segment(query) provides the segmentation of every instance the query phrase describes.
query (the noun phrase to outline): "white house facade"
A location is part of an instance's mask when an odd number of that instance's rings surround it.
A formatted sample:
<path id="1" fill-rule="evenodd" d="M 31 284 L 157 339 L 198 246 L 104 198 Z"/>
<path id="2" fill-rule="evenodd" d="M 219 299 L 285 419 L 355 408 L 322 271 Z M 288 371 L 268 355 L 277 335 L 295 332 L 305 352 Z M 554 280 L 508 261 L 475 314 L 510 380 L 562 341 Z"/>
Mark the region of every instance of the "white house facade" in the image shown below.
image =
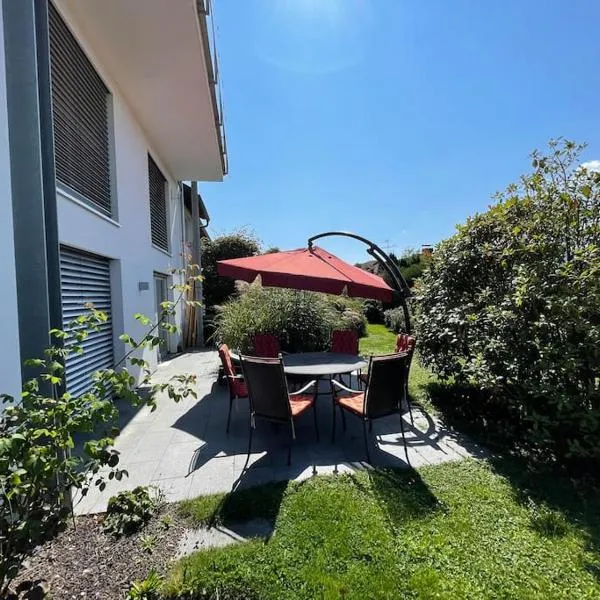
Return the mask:
<path id="1" fill-rule="evenodd" d="M 206 224 L 203 220 L 190 224 L 191 214 L 184 208 L 184 181 L 219 181 L 227 173 L 223 132 L 208 23 L 208 3 L 185 0 L 3 0 L 3 37 L 0 52 L 0 121 L 0 184 L 2 188 L 2 272 L 5 284 L 0 326 L 10 344 L 4 345 L 0 374 L 6 393 L 17 393 L 23 373 L 19 366 L 23 358 L 38 356 L 48 341 L 48 329 L 66 324 L 90 303 L 109 314 L 109 321 L 85 341 L 85 354 L 67 360 L 67 389 L 74 394 L 85 390 L 93 370 L 114 365 L 126 351 L 118 336 L 125 332 L 140 340 L 146 329 L 133 317 L 138 312 L 154 318 L 160 301 L 175 298 L 170 286 L 182 280 L 171 271 L 182 268 L 193 244 L 193 231 Z M 184 349 L 182 334 L 165 334 L 162 348 L 144 351 L 144 356 L 154 368 L 163 353 Z M 183 328 L 185 313 L 179 304 L 174 322 Z"/>

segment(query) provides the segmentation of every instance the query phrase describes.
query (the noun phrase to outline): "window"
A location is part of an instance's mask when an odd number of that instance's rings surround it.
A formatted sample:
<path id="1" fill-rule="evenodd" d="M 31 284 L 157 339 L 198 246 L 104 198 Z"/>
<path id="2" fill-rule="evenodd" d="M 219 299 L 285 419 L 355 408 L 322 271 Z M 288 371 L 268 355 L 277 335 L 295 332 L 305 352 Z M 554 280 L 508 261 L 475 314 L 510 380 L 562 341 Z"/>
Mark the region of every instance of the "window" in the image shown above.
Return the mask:
<path id="1" fill-rule="evenodd" d="M 166 179 L 157 165 L 150 155 L 148 155 L 149 191 L 151 226 L 151 233 L 152 243 L 163 250 L 168 251 L 169 247 L 168 241 L 167 224 Z"/>
<path id="2" fill-rule="evenodd" d="M 56 175 L 58 181 L 72 190 L 85 201 L 111 216 L 111 185 L 109 151 L 109 107 L 112 96 L 54 6 L 49 3 L 49 16 L 51 73 Z"/>

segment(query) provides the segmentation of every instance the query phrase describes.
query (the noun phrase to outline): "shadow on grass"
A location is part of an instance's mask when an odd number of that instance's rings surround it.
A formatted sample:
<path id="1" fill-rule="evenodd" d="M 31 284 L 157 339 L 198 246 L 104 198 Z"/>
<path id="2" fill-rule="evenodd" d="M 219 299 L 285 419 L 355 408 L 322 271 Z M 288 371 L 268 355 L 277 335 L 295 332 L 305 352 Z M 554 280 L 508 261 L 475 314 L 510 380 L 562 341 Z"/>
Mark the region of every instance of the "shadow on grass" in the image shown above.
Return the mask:
<path id="1" fill-rule="evenodd" d="M 572 526 L 580 527 L 587 535 L 587 549 L 593 553 L 600 554 L 600 496 L 597 480 L 572 478 L 564 469 L 549 461 L 547 456 L 533 452 L 518 440 L 525 438 L 524 425 L 516 421 L 501 398 L 492 398 L 477 387 L 436 382 L 427 384 L 427 392 L 432 403 L 443 416 L 445 423 L 453 429 L 467 435 L 490 450 L 488 461 L 494 470 L 511 484 L 516 500 L 528 508 L 531 515 L 531 528 L 546 538 L 567 536 Z M 589 571 L 598 578 L 600 574 L 600 564 L 590 563 Z"/>
<path id="2" fill-rule="evenodd" d="M 516 500 L 531 510 L 531 527 L 546 537 L 559 537 L 567 534 L 572 525 L 580 528 L 585 532 L 587 539 L 587 550 L 600 555 L 600 495 L 596 483 L 572 479 L 565 473 L 554 467 L 548 466 L 537 467 L 522 459 L 511 457 L 498 457 L 490 460 L 491 465 L 497 473 L 506 478 L 511 483 Z M 596 565 L 594 574 L 600 574 L 600 565 Z"/>
<path id="3" fill-rule="evenodd" d="M 382 470 L 375 469 L 366 471 L 371 485 L 371 489 L 394 527 L 399 527 L 408 520 L 424 516 L 434 511 L 439 510 L 442 506 L 417 471 L 410 469 L 388 469 Z M 351 476 L 355 485 L 359 488 L 364 487 L 357 477 Z"/>
<path id="4" fill-rule="evenodd" d="M 224 496 L 213 516 L 213 520 L 228 526 L 238 522 L 260 519 L 267 521 L 273 528 L 285 495 L 288 489 L 290 481 L 278 481 L 264 484 L 254 487 L 250 487 L 236 490 L 229 493 Z"/>

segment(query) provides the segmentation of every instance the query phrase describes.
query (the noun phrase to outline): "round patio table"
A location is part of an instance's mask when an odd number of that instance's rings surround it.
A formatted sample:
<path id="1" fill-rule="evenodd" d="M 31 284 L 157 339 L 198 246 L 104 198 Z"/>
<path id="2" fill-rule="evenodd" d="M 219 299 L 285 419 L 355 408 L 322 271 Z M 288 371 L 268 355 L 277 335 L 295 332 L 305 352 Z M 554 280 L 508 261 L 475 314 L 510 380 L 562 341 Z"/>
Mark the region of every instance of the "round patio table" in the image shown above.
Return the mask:
<path id="1" fill-rule="evenodd" d="M 349 354 L 329 352 L 309 352 L 305 353 L 288 354 L 283 356 L 284 370 L 286 374 L 299 376 L 314 377 L 320 378 L 335 375 L 351 373 L 366 367 L 368 364 L 366 360 L 360 356 Z"/>

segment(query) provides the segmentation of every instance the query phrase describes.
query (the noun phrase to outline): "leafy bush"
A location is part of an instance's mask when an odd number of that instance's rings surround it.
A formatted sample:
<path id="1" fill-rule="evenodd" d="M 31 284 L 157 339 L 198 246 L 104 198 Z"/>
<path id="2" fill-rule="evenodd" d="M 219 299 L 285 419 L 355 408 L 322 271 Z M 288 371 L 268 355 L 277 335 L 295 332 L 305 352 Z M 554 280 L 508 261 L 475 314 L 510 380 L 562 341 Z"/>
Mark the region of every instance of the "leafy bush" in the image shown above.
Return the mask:
<path id="1" fill-rule="evenodd" d="M 428 267 L 431 259 L 430 255 L 420 252 L 412 250 L 409 250 L 402 255 L 397 261 L 400 270 L 409 287 L 412 288 L 417 280 L 421 277 Z"/>
<path id="2" fill-rule="evenodd" d="M 71 491 L 79 490 L 84 496 L 92 484 L 104 489 L 106 479 L 121 479 L 127 472 L 118 468 L 119 454 L 112 448 L 118 420 L 118 412 L 113 401 L 113 395 L 137 405 L 146 404 L 155 409 L 157 394 L 162 392 L 175 401 L 196 393 L 193 387 L 195 376 L 177 374 L 167 381 L 155 384 L 150 381 L 151 372 L 148 363 L 140 357 L 141 351 L 155 348 L 160 342 L 159 327 L 171 331 L 175 328 L 169 321 L 189 283 L 177 287 L 180 293 L 177 302 L 164 302 L 156 323 L 139 313 L 135 318 L 149 328 L 145 336 L 138 343 L 125 333 L 120 337 L 131 349 L 113 369 L 100 370 L 93 374 L 91 390 L 77 397 L 61 390 L 65 360 L 70 354 L 84 354 L 84 340 L 106 322 L 107 315 L 90 305 L 88 313 L 81 315 L 66 325 L 65 330 L 52 329 L 51 334 L 54 344 L 45 350 L 43 358 L 27 360 L 25 364 L 38 372 L 38 376 L 26 382 L 19 402 L 7 395 L 1 395 L 6 407 L 0 418 L 0 597 L 5 597 L 10 584 L 24 561 L 36 547 L 52 537 L 70 516 Z M 131 365 L 142 369 L 143 398 L 135 388 L 136 380 L 128 370 Z M 73 451 L 77 434 L 83 434 L 90 438 L 77 453 Z M 187 281 L 199 278 L 192 274 Z"/>
<path id="3" fill-rule="evenodd" d="M 256 333 L 270 333 L 275 335 L 280 341 L 284 350 L 291 352 L 324 350 L 329 346 L 331 334 L 334 329 L 353 327 L 361 331 L 366 331 L 366 321 L 359 308 L 360 301 L 310 292 L 272 288 L 263 288 L 257 285 L 252 285 L 238 298 L 220 307 L 217 318 L 216 338 L 233 348 L 249 354 L 252 350 L 252 339 Z"/>
<path id="4" fill-rule="evenodd" d="M 363 313 L 367 319 L 368 323 L 377 324 L 384 324 L 384 314 L 383 303 L 380 301 L 368 299 L 363 302 Z"/>
<path id="5" fill-rule="evenodd" d="M 384 323 L 388 329 L 396 333 L 401 333 L 406 331 L 404 312 L 402 308 L 398 307 L 390 309 L 384 311 Z"/>
<path id="6" fill-rule="evenodd" d="M 159 503 L 159 499 L 152 495 L 149 487 L 139 486 L 132 490 L 122 492 L 110 498 L 108 502 L 106 516 L 103 525 L 104 531 L 117 537 L 125 535 L 129 535 L 136 532 L 146 525 L 154 513 Z"/>
<path id="7" fill-rule="evenodd" d="M 316 294 L 314 295 L 323 296 L 326 301 L 338 314 L 339 321 L 335 324 L 335 328 L 350 329 L 355 330 L 359 338 L 367 335 L 367 320 L 364 314 L 363 307 L 364 300 L 360 299 L 343 296 Z"/>
<path id="8" fill-rule="evenodd" d="M 235 280 L 219 276 L 217 272 L 217 261 L 222 260 L 252 256 L 258 254 L 260 250 L 260 244 L 255 235 L 245 230 L 240 230 L 229 234 L 220 236 L 213 239 L 202 238 L 201 255 L 203 280 L 203 292 L 204 304 L 208 307 L 219 306 L 236 294 Z"/>
<path id="9" fill-rule="evenodd" d="M 581 147 L 570 142 L 553 141 L 548 156 L 533 152 L 533 172 L 498 196 L 498 203 L 460 227 L 457 234 L 439 246 L 420 284 L 418 330 L 421 358 L 443 377 L 452 378 L 458 384 L 473 384 L 486 393 L 475 409 L 483 414 L 491 406 L 503 406 L 510 422 L 501 424 L 511 441 L 538 456 L 567 463 L 572 467 L 597 467 L 600 462 L 600 383 L 598 367 L 600 360 L 600 174 L 579 166 Z"/>

